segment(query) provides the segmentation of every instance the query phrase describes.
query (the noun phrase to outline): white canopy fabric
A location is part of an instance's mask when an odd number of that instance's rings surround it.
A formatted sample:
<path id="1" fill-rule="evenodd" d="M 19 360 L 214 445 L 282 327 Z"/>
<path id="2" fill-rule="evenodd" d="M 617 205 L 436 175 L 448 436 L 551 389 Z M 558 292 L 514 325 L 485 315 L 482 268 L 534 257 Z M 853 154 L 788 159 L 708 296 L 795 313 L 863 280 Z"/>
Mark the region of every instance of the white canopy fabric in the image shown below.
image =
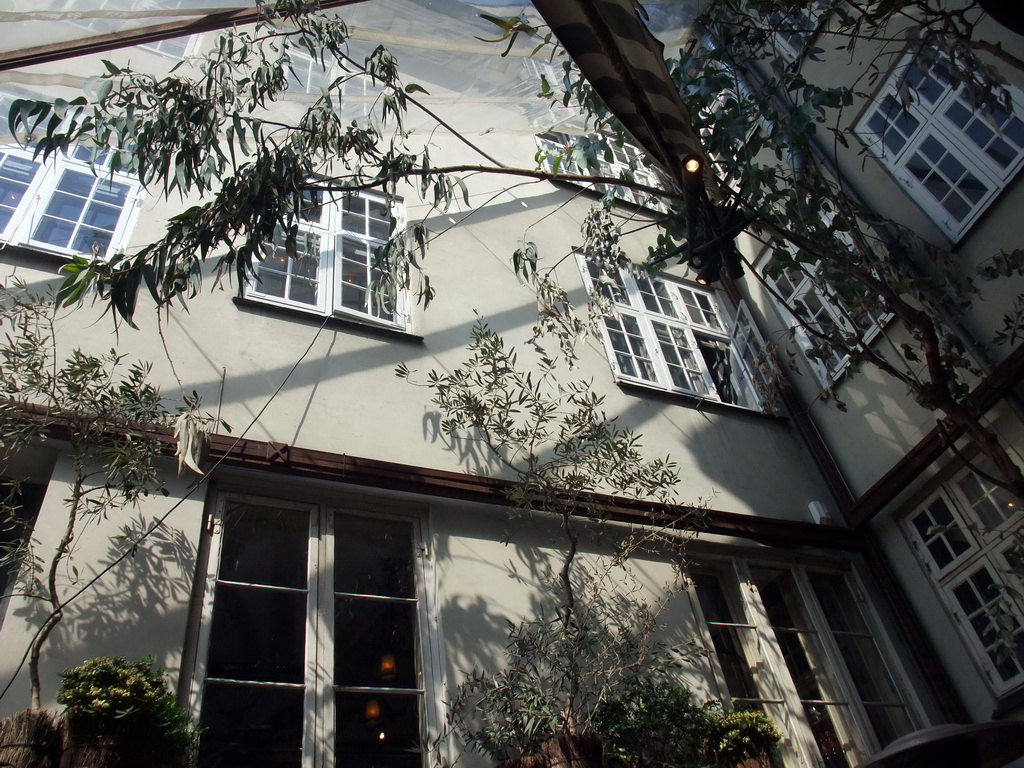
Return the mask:
<path id="1" fill-rule="evenodd" d="M 327 11 L 345 18 L 352 35 L 353 54 L 358 57 L 382 42 L 396 56 L 405 81 L 422 84 L 430 93 L 421 100 L 448 119 L 459 119 L 460 130 L 538 133 L 554 130 L 577 132 L 585 128 L 574 111 L 537 97 L 541 72 L 560 82 L 562 61 L 550 58 L 550 49 L 530 57 L 539 40 L 522 36 L 505 56 L 507 43 L 484 42 L 500 36 L 501 29 L 477 15 L 483 13 L 503 18 L 525 14 L 535 23 L 542 23 L 531 5 L 455 0 L 366 0 Z M 52 61 L 0 71 L 0 115 L 5 115 L 11 99 L 22 97 L 69 98 L 80 93 L 89 76 L 99 74 L 99 62 L 67 57 L 68 48 L 91 38 L 253 8 L 255 3 L 217 0 L 0 0 L 0 55 L 41 46 L 56 46 Z M 697 2 L 664 1 L 646 4 L 652 30 L 671 52 L 682 44 L 697 9 Z M 173 65 L 181 55 L 193 55 L 198 48 L 185 46 L 188 36 L 178 42 L 149 43 L 144 50 L 117 49 L 101 55 L 119 62 L 129 61 L 140 69 Z"/>

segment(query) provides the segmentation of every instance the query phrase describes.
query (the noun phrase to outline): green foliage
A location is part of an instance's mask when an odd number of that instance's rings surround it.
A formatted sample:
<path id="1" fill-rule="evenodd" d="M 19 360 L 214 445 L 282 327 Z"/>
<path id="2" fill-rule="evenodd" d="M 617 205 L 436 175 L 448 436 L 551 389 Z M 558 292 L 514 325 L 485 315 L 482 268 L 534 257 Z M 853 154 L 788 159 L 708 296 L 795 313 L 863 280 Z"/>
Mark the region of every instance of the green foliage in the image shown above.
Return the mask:
<path id="1" fill-rule="evenodd" d="M 178 765 L 198 744 L 199 731 L 184 708 L 178 705 L 167 687 L 164 670 L 153 668 L 154 658 L 149 656 L 135 662 L 119 656 L 94 658 L 64 672 L 56 701 L 64 706 L 65 716 L 73 722 L 110 726 L 117 720 L 121 731 L 140 731 L 148 735 L 153 756 L 160 765 Z"/>
<path id="2" fill-rule="evenodd" d="M 570 626 L 560 617 L 540 617 L 510 625 L 504 665 L 498 672 L 473 671 L 449 701 L 449 720 L 466 745 L 499 761 L 534 753 L 546 740 L 566 729 L 578 733 L 594 730 L 604 735 L 619 713 L 608 701 L 633 702 L 632 692 L 649 689 L 646 676 L 682 666 L 689 659 L 687 649 L 671 648 L 655 637 L 660 626 L 654 609 L 634 595 L 616 594 L 615 589 L 599 583 L 593 572 L 577 569 L 577 591 L 582 593 Z M 631 732 L 624 726 L 622 744 L 627 745 Z M 623 714 L 631 714 L 632 703 L 623 703 Z"/>
<path id="3" fill-rule="evenodd" d="M 632 768 L 734 768 L 749 759 L 766 761 L 776 750 L 782 734 L 772 720 L 760 711 L 735 709 L 724 711 L 716 701 L 700 706 L 694 704 L 689 690 L 676 684 L 642 679 L 627 686 L 620 697 L 608 701 L 599 708 L 595 721 L 595 730 L 603 737 L 612 758 L 620 764 Z"/>
<path id="4" fill-rule="evenodd" d="M 628 557 L 644 547 L 680 559 L 687 531 L 700 523 L 700 511 L 676 504 L 677 469 L 671 459 L 647 459 L 638 436 L 604 415 L 602 400 L 587 383 L 558 381 L 556 360 L 535 344 L 536 362 L 520 365 L 518 352 L 480 320 L 473 327 L 468 360 L 449 372 L 430 372 L 427 381 L 440 414 L 439 431 L 457 447 L 480 460 L 488 457 L 516 479 L 507 494 L 514 515 L 549 516 L 559 521 L 556 556 L 547 566 L 538 564 L 538 574 L 550 584 L 551 597 L 533 618 L 510 623 L 504 666 L 497 672 L 474 670 L 449 701 L 450 722 L 468 746 L 500 760 L 529 754 L 558 732 L 581 733 L 589 729 L 600 703 L 652 671 L 678 666 L 687 659 L 686 649 L 670 647 L 657 638 L 659 604 L 652 605 L 630 574 Z M 609 506 L 601 492 L 644 501 L 651 514 L 650 527 L 626 531 L 603 525 Z M 611 555 L 585 562 L 577 558 L 582 539 L 592 536 L 611 546 Z M 395 373 L 405 379 L 413 373 L 402 365 Z"/>
<path id="5" fill-rule="evenodd" d="M 75 349 L 60 357 L 55 336 L 55 302 L 31 295 L 23 286 L 0 288 L 0 322 L 7 332 L 0 339 L 0 462 L 5 463 L 21 451 L 56 434 L 68 443 L 66 453 L 73 471 L 64 505 L 65 518 L 52 517 L 59 538 L 54 549 L 45 554 L 29 535 L 14 492 L 0 503 L 0 526 L 24 532 L 0 548 L 0 561 L 18 566 L 21 594 L 48 612 L 30 650 L 29 661 L 33 706 L 40 706 L 39 658 L 46 639 L 63 617 L 65 582 L 59 576 L 69 573 L 72 586 L 84 579 L 73 557 L 79 529 L 93 519 L 127 511 L 152 493 L 166 493 L 158 463 L 165 452 L 161 432 L 168 432 L 173 418 L 158 388 L 149 383 L 149 365 L 129 361 L 115 350 L 98 355 Z M 189 400 L 185 412 L 190 440 L 178 445 L 187 452 L 182 458 L 197 466 L 205 431 L 216 421 L 201 415 L 195 398 Z"/>
<path id="6" fill-rule="evenodd" d="M 637 679 L 626 686 L 619 696 L 602 703 L 598 708 L 594 720 L 594 729 L 606 742 L 606 755 L 617 763 L 637 768 L 694 768 L 700 761 L 717 712 L 694 704 L 689 689 L 667 682 L 655 682 L 650 679 Z"/>
<path id="7" fill-rule="evenodd" d="M 62 360 L 57 357 L 53 316 L 54 304 L 16 288 L 0 290 L 0 321 L 9 331 L 0 342 L 0 457 L 10 457 L 33 441 L 44 438 L 48 430 L 58 426 L 66 432 L 71 445 L 70 455 L 81 479 L 80 511 L 103 514 L 130 504 L 160 488 L 155 463 L 162 447 L 151 430 L 168 426 L 171 420 L 159 390 L 148 382 L 149 365 L 138 362 L 130 363 L 114 349 L 102 354 L 89 354 L 75 348 Z"/>
<path id="8" fill-rule="evenodd" d="M 682 508 L 672 502 L 678 477 L 676 465 L 670 458 L 646 458 L 638 434 L 623 428 L 603 412 L 603 400 L 586 381 L 559 381 L 556 374 L 557 360 L 536 345 L 537 360 L 521 366 L 518 351 L 479 319 L 472 328 L 468 359 L 450 372 L 430 371 L 425 384 L 434 391 L 433 401 L 441 414 L 440 431 L 454 441 L 483 445 L 495 460 L 515 473 L 518 480 L 513 501 L 521 511 L 557 513 L 567 509 L 599 520 L 605 514 L 594 493 L 603 490 L 624 497 L 641 498 L 667 505 L 678 513 L 679 519 L 698 524 L 700 511 Z M 395 372 L 405 379 L 412 373 L 404 367 Z"/>
<path id="9" fill-rule="evenodd" d="M 84 143 L 112 149 L 112 169 L 134 171 L 148 190 L 165 196 L 201 194 L 205 200 L 170 217 L 163 237 L 131 254 L 117 254 L 108 260 L 78 259 L 68 266 L 60 297 L 63 302 L 79 301 L 89 288 L 97 288 L 116 317 L 132 322 L 138 290 L 144 285 L 159 304 L 187 300 L 199 290 L 204 262 L 212 259 L 219 274 L 233 269 L 240 283 L 249 277 L 278 229 L 294 240 L 296 224 L 311 194 L 318 192 L 339 200 L 349 191 L 376 188 L 393 198 L 399 180 L 418 176 L 422 194 L 436 207 L 445 208 L 458 194 L 467 195 L 464 184 L 435 169 L 426 148 L 411 150 L 405 143 L 402 121 L 420 86 L 400 82 L 397 60 L 381 45 L 360 61 L 348 54 L 348 29 L 339 18 L 315 13 L 315 4 L 294 0 L 281 0 L 268 7 L 254 30 L 232 29 L 221 34 L 212 50 L 162 77 L 105 61 L 106 72 L 90 80 L 88 95 L 69 102 L 16 101 L 9 113 L 15 135 L 39 134 L 34 150 L 44 158 Z M 288 86 L 292 51 L 302 51 L 322 67 L 337 65 L 342 71 L 293 122 L 271 120 L 268 111 Z M 425 232 L 396 233 L 378 258 L 382 278 L 373 288 L 383 294 L 408 285 L 424 249 Z M 346 82 L 365 76 L 378 91 L 374 116 L 346 124 L 338 109 Z M 426 302 L 432 294 L 427 283 L 419 293 Z"/>
<path id="10" fill-rule="evenodd" d="M 767 765 L 765 758 L 775 753 L 783 735 L 774 722 L 761 711 L 736 709 L 723 712 L 709 709 L 711 725 L 705 747 L 705 756 L 714 768 L 731 768 L 750 758 L 760 759 L 763 765 Z"/>

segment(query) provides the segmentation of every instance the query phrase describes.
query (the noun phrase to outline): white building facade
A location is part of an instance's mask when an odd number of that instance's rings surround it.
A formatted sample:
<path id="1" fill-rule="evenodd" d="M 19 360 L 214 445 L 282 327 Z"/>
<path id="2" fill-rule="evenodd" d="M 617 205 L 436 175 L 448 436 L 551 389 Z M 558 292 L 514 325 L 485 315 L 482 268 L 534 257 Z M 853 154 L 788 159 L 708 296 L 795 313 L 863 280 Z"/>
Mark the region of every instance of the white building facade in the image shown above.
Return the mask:
<path id="1" fill-rule="evenodd" d="M 430 391 L 394 374 L 403 365 L 416 381 L 460 365 L 478 317 L 528 358 L 537 317 L 536 294 L 513 275 L 509 258 L 519 242 L 533 242 L 572 300 L 581 306 L 599 278 L 581 255 L 580 224 L 599 198 L 577 185 L 476 174 L 465 179 L 469 202 L 439 212 L 409 183 L 395 201 L 375 192 L 310 198 L 292 252 L 279 236 L 247 285 L 210 275 L 187 309 L 158 313 L 141 297 L 134 328 L 112 333 L 100 304 L 58 310 L 57 347 L 105 350 L 152 362 L 152 375 L 173 407 L 193 391 L 233 429 L 214 437 L 204 475 L 178 476 L 167 454 L 167 491 L 81 529 L 60 588 L 69 604 L 41 659 L 44 703 L 52 708 L 60 671 L 98 655 L 155 656 L 203 728 L 199 766 L 423 766 L 439 757 L 483 766 L 448 733 L 444 703 L 470 670 L 500 667 L 509 623 L 532 619 L 551 601 L 548 585 L 560 552 L 554 521 L 510 519 L 505 490 L 512 477 L 491 455 L 445 436 Z M 1024 711 L 1024 662 L 1000 648 L 986 625 L 996 600 L 1024 623 L 1015 577 L 1019 511 L 1013 499 L 962 462 L 970 447 L 949 451 L 933 416 L 872 370 L 852 371 L 843 360 L 803 356 L 778 414 L 767 406 L 769 383 L 753 362 L 762 346 L 795 323 L 753 279 L 734 290 L 699 285 L 680 267 L 659 276 L 623 275 L 618 286 L 603 285 L 614 309 L 577 348 L 578 368 L 561 374 L 602 396 L 607 413 L 638 433 L 649 456 L 670 456 L 680 467 L 679 500 L 706 508 L 705 526 L 688 544 L 684 578 L 676 578 L 667 557 L 640 554 L 623 574 L 622 592 L 665 603 L 659 617 L 666 641 L 698 649 L 679 674 L 698 700 L 763 709 L 783 731 L 780 765 L 852 768 L 899 736 L 932 724 L 1019 717 Z M 888 78 L 852 121 L 865 144 L 837 157 L 838 170 L 858 193 L 927 237 L 951 239 L 971 267 L 1019 240 L 1024 129 L 1018 114 L 964 117 L 962 93 L 935 73 L 915 72 L 929 97 L 900 112 Z M 59 269 L 72 255 L 129 252 L 155 240 L 182 202 L 145 191 L 129 173 L 97 178 L 83 155 L 45 164 L 9 140 L 0 151 L 0 274 L 40 292 L 60 285 Z M 378 0 L 346 10 L 359 45 L 391 38 L 401 64 L 429 95 L 422 97 L 477 146 L 510 166 L 531 167 L 561 116 L 554 106 L 546 130 L 479 67 L 451 68 L 446 48 L 489 62 L 501 52 L 476 40 L 489 29 L 454 2 L 440 42 L 427 50 L 401 37 L 399 20 L 436 19 L 425 2 Z M 60 433 L 10 459 L 0 475 L 23 483 L 38 553 L 54 550 L 74 469 Z M 989 366 L 977 386 L 993 401 L 983 417 L 1016 452 L 1023 436 L 1016 399 L 1020 349 L 987 345 L 1015 294 L 1000 282 L 966 319 L 972 338 L 985 340 Z M 375 252 L 396 228 L 423 221 L 432 238 L 425 266 L 438 297 L 425 309 L 410 293 L 374 294 Z M 12 571 L 0 614 L 2 714 L 28 705 L 28 680 L 21 656 L 46 612 L 17 591 Z M 63 63 L 10 70 L 0 89 L 6 100 L 36 94 L 71 98 L 86 83 Z M 616 207 L 624 251 L 637 262 L 646 256 L 659 212 L 634 198 Z M 479 155 L 457 136 L 417 120 L 409 130 L 440 166 L 479 164 Z M 190 60 L 214 39 L 208 32 L 165 50 L 110 51 L 104 57 L 142 67 Z M 326 73 L 301 61 L 277 107 L 288 116 L 318 94 Z M 649 520 L 636 504 L 605 488 L 615 525 L 641 527 Z M 812 313 L 838 311 L 808 284 L 777 285 Z M 350 80 L 346 96 L 361 115 L 373 109 L 364 81 Z M 844 414 L 815 398 L 830 382 L 849 405 Z M 115 534 L 151 532 L 124 560 Z M 610 554 L 596 536 L 582 547 L 594 564 Z M 888 318 L 879 318 L 878 344 L 901 333 Z M 748 261 L 771 258 L 740 238 Z M 820 64 L 825 77 L 841 77 L 838 59 Z"/>

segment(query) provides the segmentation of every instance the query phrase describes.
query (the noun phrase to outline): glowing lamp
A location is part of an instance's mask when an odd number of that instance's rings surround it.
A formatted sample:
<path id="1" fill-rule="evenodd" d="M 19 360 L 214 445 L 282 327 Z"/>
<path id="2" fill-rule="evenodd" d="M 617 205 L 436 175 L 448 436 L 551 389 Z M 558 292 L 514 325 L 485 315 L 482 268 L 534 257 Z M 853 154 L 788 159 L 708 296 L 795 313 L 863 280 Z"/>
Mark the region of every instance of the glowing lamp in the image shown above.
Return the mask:
<path id="1" fill-rule="evenodd" d="M 397 674 L 397 663 L 394 655 L 390 653 L 386 653 L 381 657 L 380 670 L 380 675 L 383 680 L 388 681 L 394 680 Z"/>
<path id="2" fill-rule="evenodd" d="M 371 723 L 380 720 L 381 716 L 381 711 L 380 702 L 376 699 L 371 699 L 366 703 L 364 714 L 366 721 Z"/>

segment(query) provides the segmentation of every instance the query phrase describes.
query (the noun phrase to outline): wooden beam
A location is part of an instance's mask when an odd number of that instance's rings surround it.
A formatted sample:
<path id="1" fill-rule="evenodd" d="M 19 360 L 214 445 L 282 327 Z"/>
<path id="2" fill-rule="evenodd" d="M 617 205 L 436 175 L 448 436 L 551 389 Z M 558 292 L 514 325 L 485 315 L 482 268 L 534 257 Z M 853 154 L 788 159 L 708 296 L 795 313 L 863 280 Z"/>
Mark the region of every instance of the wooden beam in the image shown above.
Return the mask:
<path id="1" fill-rule="evenodd" d="M 226 435 L 212 435 L 208 463 L 308 479 L 322 480 L 428 496 L 506 506 L 512 481 L 298 447 L 276 442 L 236 438 Z M 673 508 L 647 500 L 618 497 L 606 494 L 590 494 L 587 501 L 610 520 L 634 524 L 693 529 L 699 533 L 748 539 L 763 544 L 789 549 L 805 546 L 844 551 L 861 552 L 867 544 L 864 533 L 850 529 L 800 521 L 709 509 L 698 510 Z M 110 437 L 132 433 L 145 435 L 159 441 L 166 456 L 174 456 L 177 442 L 170 428 L 159 428 L 144 424 L 127 422 L 107 428 Z M 68 417 L 41 406 L 7 401 L 8 405 L 17 407 L 44 423 L 47 434 L 56 439 L 69 439 Z"/>
<path id="2" fill-rule="evenodd" d="M 951 442 L 962 436 L 962 430 L 949 426 L 936 426 L 879 480 L 848 507 L 843 510 L 843 517 L 851 528 L 859 528 L 865 525 L 914 480 L 947 451 Z M 1012 390 L 1024 380 L 1024 343 L 1015 349 L 1009 356 L 995 366 L 993 370 L 975 389 L 969 397 L 969 402 L 978 414 L 985 414 L 1009 395 Z"/>
<path id="3" fill-rule="evenodd" d="M 507 505 L 507 493 L 514 483 L 510 481 L 327 452 L 252 440 L 236 441 L 228 436 L 214 436 L 210 456 L 211 461 L 222 460 L 222 465 L 278 473 L 299 478 L 333 481 L 373 488 L 400 491 L 420 495 L 499 505 Z M 848 529 L 711 509 L 699 511 L 697 518 L 702 520 L 696 528 L 701 534 L 714 534 L 746 539 L 773 546 L 788 548 L 808 546 L 847 551 L 860 551 L 865 545 L 862 534 Z M 673 527 L 692 527 L 690 516 L 681 516 L 664 506 L 646 501 L 596 494 L 590 499 L 608 519 L 634 524 Z"/>

